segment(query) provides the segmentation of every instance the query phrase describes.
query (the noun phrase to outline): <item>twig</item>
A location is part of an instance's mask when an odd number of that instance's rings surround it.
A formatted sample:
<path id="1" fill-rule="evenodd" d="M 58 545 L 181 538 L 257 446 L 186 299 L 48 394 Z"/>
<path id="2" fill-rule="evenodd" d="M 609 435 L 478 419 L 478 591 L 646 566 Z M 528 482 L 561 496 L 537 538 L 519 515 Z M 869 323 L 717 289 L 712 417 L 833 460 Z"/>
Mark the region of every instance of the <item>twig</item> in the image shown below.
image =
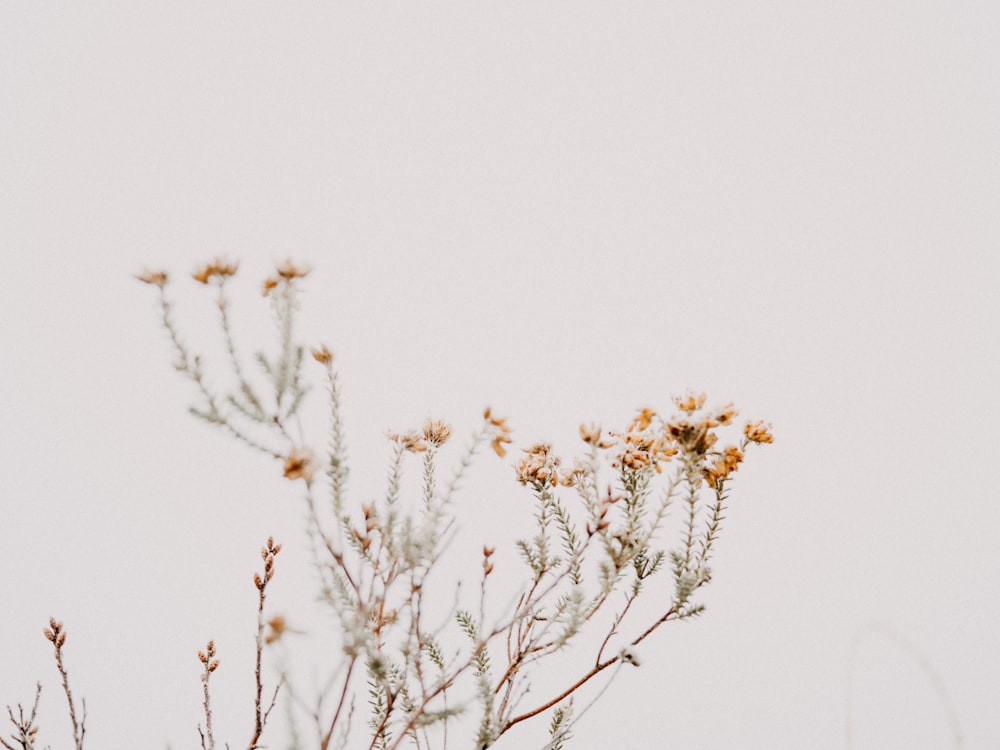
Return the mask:
<path id="1" fill-rule="evenodd" d="M 258 602 L 255 665 L 255 702 L 254 727 L 252 736 L 248 746 L 248 750 L 256 750 L 258 743 L 266 724 L 267 717 L 273 707 L 281 682 L 277 686 L 269 708 L 262 712 L 262 678 L 261 669 L 264 638 L 263 634 L 264 626 L 263 611 L 266 598 L 266 588 L 273 576 L 275 556 L 281 551 L 281 544 L 274 544 L 273 537 L 269 537 L 266 544 L 261 550 L 261 555 L 264 562 L 264 574 L 254 573 L 254 582 L 258 592 Z M 276 626 L 275 638 L 280 637 L 283 627 L 279 630 Z M 283 620 L 275 619 L 275 623 L 283 623 Z"/>
<path id="2" fill-rule="evenodd" d="M 215 646 L 213 640 L 209 640 L 205 651 L 198 651 L 198 657 L 204 668 L 201 680 L 203 684 L 203 708 L 205 716 L 205 729 L 204 733 L 199 725 L 198 729 L 203 750 L 214 750 L 215 745 L 212 727 L 212 715 L 210 705 L 210 695 L 209 682 L 211 674 L 218 668 L 220 662 L 215 657 Z"/>
<path id="3" fill-rule="evenodd" d="M 85 701 L 81 702 L 82 712 L 81 721 L 77 721 L 75 705 L 69 684 L 67 672 L 63 664 L 62 649 L 67 637 L 67 632 L 61 622 L 57 622 L 54 618 L 50 618 L 49 628 L 44 629 L 45 638 L 54 645 L 54 652 L 57 668 L 61 676 L 64 690 L 68 701 L 70 717 L 73 730 L 74 743 L 76 750 L 83 750 L 83 742 L 85 733 L 86 707 Z"/>
<path id="4" fill-rule="evenodd" d="M 36 692 L 30 715 L 26 718 L 22 704 L 18 704 L 18 716 L 16 720 L 12 710 L 9 705 L 7 709 L 10 721 L 18 732 L 9 736 L 20 744 L 20 748 L 16 748 L 0 737 L 0 744 L 7 750 L 34 750 L 34 743 L 38 728 L 35 723 L 42 687 L 40 681 L 36 686 Z"/>

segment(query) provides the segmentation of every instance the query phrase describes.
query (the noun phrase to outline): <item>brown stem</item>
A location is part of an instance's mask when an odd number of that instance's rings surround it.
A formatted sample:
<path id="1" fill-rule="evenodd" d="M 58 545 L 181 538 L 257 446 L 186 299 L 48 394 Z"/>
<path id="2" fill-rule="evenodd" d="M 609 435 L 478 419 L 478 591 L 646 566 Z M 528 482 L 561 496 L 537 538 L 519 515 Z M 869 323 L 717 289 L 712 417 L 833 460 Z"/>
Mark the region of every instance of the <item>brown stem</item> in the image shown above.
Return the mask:
<path id="1" fill-rule="evenodd" d="M 613 624 L 602 642 L 597 654 L 596 661 L 599 664 L 605 648 L 613 635 L 618 632 L 617 629 L 623 620 L 638 595 L 633 595 L 628 597 L 626 604 L 622 612 L 617 615 Z"/>
<path id="2" fill-rule="evenodd" d="M 513 718 L 508 721 L 501 729 L 498 736 L 504 733 L 516 724 L 532 717 L 552 707 L 570 695 L 599 673 L 620 660 L 620 656 L 616 656 L 595 666 L 576 682 L 557 696 L 537 708 Z"/>
<path id="3" fill-rule="evenodd" d="M 345 703 L 353 669 L 356 662 L 357 656 L 351 658 L 346 675 L 342 692 L 332 720 L 328 730 L 322 739 L 321 746 L 321 750 L 327 750 L 340 716 L 343 707 Z"/>
<path id="4" fill-rule="evenodd" d="M 256 686 L 255 703 L 255 724 L 253 734 L 248 746 L 248 750 L 255 750 L 263 730 L 263 726 L 261 706 L 262 685 L 261 670 L 263 642 L 263 631 L 264 627 L 263 616 L 263 610 L 265 598 L 265 589 L 262 585 L 259 590 L 259 598 L 257 618 L 255 675 Z"/>
<path id="5" fill-rule="evenodd" d="M 645 631 L 631 642 L 631 645 L 636 645 L 647 637 L 661 625 L 678 613 L 678 606 L 675 602 L 668 611 Z"/>

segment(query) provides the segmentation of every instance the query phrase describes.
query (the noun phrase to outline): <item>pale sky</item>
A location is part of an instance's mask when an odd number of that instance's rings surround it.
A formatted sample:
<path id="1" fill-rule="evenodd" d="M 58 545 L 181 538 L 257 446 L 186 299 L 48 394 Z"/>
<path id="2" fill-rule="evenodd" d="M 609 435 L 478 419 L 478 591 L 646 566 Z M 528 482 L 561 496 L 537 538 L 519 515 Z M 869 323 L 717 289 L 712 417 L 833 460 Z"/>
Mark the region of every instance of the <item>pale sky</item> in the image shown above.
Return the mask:
<path id="1" fill-rule="evenodd" d="M 286 255 L 310 264 L 302 330 L 308 342 L 328 342 L 341 370 L 356 502 L 383 487 L 386 431 L 440 416 L 468 434 L 486 405 L 509 417 L 520 445 L 547 438 L 569 454 L 579 422 L 625 423 L 640 405 L 664 409 L 689 386 L 774 424 L 776 444 L 753 454 L 739 473 L 700 621 L 666 627 L 579 726 L 574 748 L 846 748 L 849 700 L 855 749 L 956 747 L 936 674 L 959 720 L 966 748 L 997 747 L 1000 685 L 1000 496 L 995 481 L 1000 371 L 1000 5 L 991 2 L 547 3 L 7 2 L 0 11 L 0 316 L 0 472 L 0 706 L 28 701 L 42 680 L 42 742 L 68 747 L 65 704 L 42 628 L 53 614 L 69 628 L 66 658 L 75 692 L 88 700 L 88 748 L 196 748 L 201 695 L 195 652 L 214 636 L 223 656 L 215 688 L 217 737 L 240 746 L 248 728 L 257 549 L 270 533 L 288 548 L 274 584 L 273 605 L 312 628 L 301 496 L 277 469 L 186 414 L 194 393 L 173 371 L 151 291 L 131 278 L 145 267 L 164 267 L 178 277 L 179 316 L 192 341 L 219 355 L 215 333 L 196 329 L 214 311 L 185 275 L 215 254 L 240 260 L 237 327 L 247 344 L 268 321 L 257 284 Z M 510 471 L 490 456 L 466 498 L 463 535 L 486 542 L 502 520 L 531 512 Z M 525 736 L 509 736 L 497 748 L 527 747 Z M 284 748 L 281 716 L 270 742 Z"/>

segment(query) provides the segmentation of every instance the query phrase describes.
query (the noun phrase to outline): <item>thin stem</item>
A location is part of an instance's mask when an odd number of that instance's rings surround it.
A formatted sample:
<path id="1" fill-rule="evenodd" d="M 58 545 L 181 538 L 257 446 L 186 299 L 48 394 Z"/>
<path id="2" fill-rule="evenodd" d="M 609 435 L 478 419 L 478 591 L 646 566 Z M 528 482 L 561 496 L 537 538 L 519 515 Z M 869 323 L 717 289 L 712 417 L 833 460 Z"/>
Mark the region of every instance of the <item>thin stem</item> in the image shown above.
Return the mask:
<path id="1" fill-rule="evenodd" d="M 321 740 L 321 750 L 327 750 L 333 734 L 337 725 L 348 694 L 352 673 L 357 660 L 357 656 L 352 656 L 348 668 L 338 703 L 328 730 Z"/>
<path id="2" fill-rule="evenodd" d="M 511 719 L 506 722 L 499 732 L 501 735 L 518 723 L 537 715 L 552 707 L 570 695 L 606 668 L 620 661 L 621 656 L 615 656 L 603 662 L 598 663 L 572 685 L 555 697 L 534 709 Z"/>

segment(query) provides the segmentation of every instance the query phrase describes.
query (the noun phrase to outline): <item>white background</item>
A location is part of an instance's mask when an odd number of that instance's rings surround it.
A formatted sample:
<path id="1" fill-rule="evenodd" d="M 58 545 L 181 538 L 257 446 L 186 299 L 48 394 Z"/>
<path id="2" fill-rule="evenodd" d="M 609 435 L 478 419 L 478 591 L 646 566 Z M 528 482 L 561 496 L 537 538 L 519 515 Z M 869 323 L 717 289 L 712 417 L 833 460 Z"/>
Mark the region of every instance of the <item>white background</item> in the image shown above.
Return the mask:
<path id="1" fill-rule="evenodd" d="M 855 748 L 955 747 L 936 672 L 960 721 L 966 748 L 996 747 L 1000 685 L 1000 498 L 996 489 L 1000 206 L 1000 6 L 990 2 L 530 3 L 159 3 L 5 3 L 0 25 L 0 703 L 30 701 L 36 679 L 43 680 L 42 742 L 68 747 L 64 700 L 41 628 L 52 613 L 68 625 L 67 661 L 75 690 L 89 702 L 88 748 L 196 747 L 201 695 L 195 651 L 214 636 L 224 659 L 216 681 L 216 736 L 239 747 L 248 732 L 256 551 L 269 532 L 285 543 L 273 603 L 292 620 L 308 603 L 301 498 L 275 467 L 185 414 L 193 392 L 172 372 L 152 293 L 130 277 L 145 267 L 164 267 L 178 277 L 179 316 L 192 342 L 216 352 L 209 298 L 186 275 L 215 254 L 241 260 L 237 327 L 247 347 L 268 322 L 257 284 L 286 255 L 310 263 L 302 332 L 334 348 L 343 377 L 356 502 L 371 498 L 383 484 L 384 432 L 440 415 L 466 435 L 487 403 L 509 417 L 521 444 L 547 437 L 568 453 L 579 421 L 622 424 L 643 404 L 665 409 L 690 386 L 775 424 L 776 444 L 753 454 L 735 479 L 735 498 L 700 621 L 665 629 L 579 728 L 576 748 L 846 748 L 850 700 Z M 500 519 L 528 514 L 527 498 L 491 455 L 467 498 L 466 537 L 487 542 Z M 492 476 L 510 483 L 491 495 Z"/>

